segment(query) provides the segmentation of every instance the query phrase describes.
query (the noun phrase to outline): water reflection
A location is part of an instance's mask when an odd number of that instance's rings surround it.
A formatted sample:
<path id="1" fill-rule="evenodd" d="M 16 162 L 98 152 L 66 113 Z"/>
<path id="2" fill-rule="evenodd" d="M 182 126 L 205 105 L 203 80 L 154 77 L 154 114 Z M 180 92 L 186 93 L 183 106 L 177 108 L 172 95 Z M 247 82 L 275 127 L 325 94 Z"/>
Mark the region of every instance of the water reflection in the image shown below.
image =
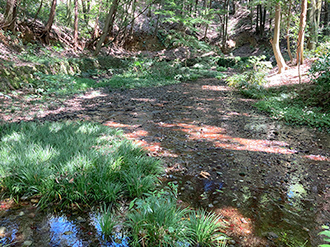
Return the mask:
<path id="1" fill-rule="evenodd" d="M 57 216 L 53 216 L 49 219 L 50 231 L 51 238 L 50 241 L 52 246 L 68 246 L 77 247 L 84 246 L 82 241 L 78 236 L 78 231 L 76 226 L 73 222 L 68 220 L 67 217 L 63 216 L 55 217 Z"/>

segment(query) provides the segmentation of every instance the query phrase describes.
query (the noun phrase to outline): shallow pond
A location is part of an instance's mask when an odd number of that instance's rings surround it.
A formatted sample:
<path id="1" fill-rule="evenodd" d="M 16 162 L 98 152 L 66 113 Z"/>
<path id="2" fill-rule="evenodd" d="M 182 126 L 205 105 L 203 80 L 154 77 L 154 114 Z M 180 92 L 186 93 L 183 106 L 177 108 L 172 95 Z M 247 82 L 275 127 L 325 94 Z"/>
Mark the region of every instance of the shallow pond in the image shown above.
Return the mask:
<path id="1" fill-rule="evenodd" d="M 223 215 L 227 227 L 227 234 L 232 237 L 231 246 L 317 246 L 321 241 L 318 235 L 323 224 L 330 224 L 330 135 L 301 127 L 290 127 L 269 118 L 251 107 L 251 100 L 245 99 L 218 80 L 201 80 L 196 82 L 156 88 L 118 91 L 78 96 L 67 104 L 65 111 L 49 111 L 38 119 L 52 121 L 67 119 L 96 121 L 110 127 L 122 128 L 127 137 L 145 146 L 153 156 L 162 158 L 166 167 L 166 175 L 162 178 L 164 183 L 169 181 L 178 186 L 179 202 L 182 206 L 202 207 Z M 0 214 L 0 243 L 15 246 L 27 245 L 36 246 L 126 246 L 120 238 L 110 244 L 104 241 L 96 223 L 94 212 L 67 212 L 63 213 L 39 212 L 30 204 L 18 209 L 11 208 L 7 209 L 5 203 Z"/>

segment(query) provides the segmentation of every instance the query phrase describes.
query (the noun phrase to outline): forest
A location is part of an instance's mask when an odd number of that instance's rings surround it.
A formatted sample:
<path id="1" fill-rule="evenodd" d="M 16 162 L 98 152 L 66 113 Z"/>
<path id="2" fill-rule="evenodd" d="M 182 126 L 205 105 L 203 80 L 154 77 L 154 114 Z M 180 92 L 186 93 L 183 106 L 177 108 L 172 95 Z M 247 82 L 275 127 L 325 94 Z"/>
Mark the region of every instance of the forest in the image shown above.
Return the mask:
<path id="1" fill-rule="evenodd" d="M 330 0 L 99 0 L 0 0 L 0 246 L 182 246 L 187 247 L 212 246 L 330 247 L 330 242 L 330 37 Z"/>

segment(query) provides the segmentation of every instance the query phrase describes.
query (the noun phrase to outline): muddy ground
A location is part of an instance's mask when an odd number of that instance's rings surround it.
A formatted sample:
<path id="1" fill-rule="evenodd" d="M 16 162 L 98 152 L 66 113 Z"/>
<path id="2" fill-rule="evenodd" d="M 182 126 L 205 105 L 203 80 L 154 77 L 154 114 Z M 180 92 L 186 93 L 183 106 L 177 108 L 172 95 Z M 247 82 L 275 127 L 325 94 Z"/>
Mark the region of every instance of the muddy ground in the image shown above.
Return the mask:
<path id="1" fill-rule="evenodd" d="M 7 122 L 30 121 L 48 121 L 77 120 L 98 122 L 110 127 L 121 128 L 127 137 L 139 143 L 149 150 L 151 155 L 159 157 L 163 160 L 167 171 L 162 180 L 170 181 L 178 185 L 179 203 L 184 206 L 203 207 L 222 214 L 228 227 L 226 233 L 232 237 L 231 246 L 295 246 L 285 245 L 285 241 L 307 240 L 306 246 L 317 246 L 320 240 L 317 235 L 322 224 L 330 224 L 330 180 L 329 176 L 330 150 L 330 135 L 303 127 L 288 126 L 284 123 L 273 120 L 253 107 L 253 100 L 245 98 L 221 81 L 214 79 L 204 79 L 196 81 L 162 87 L 125 90 L 95 90 L 66 99 L 57 98 L 44 102 L 21 96 L 0 99 L 2 104 L 0 119 Z"/>

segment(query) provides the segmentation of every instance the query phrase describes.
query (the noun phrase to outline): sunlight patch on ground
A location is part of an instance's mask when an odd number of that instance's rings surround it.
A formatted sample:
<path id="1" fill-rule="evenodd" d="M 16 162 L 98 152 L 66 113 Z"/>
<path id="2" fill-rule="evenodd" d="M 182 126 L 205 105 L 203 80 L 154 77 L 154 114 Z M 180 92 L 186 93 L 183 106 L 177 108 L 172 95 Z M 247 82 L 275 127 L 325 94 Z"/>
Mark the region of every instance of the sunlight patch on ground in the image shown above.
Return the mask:
<path id="1" fill-rule="evenodd" d="M 330 158 L 328 157 L 327 157 L 320 155 L 306 155 L 302 157 L 306 158 L 316 161 L 329 161 L 330 163 Z"/>
<path id="2" fill-rule="evenodd" d="M 215 213 L 224 216 L 224 218 L 225 222 L 228 227 L 226 231 L 227 235 L 241 239 L 242 243 L 245 243 L 243 242 L 250 244 L 247 246 L 265 246 L 266 242 L 265 240 L 257 236 L 255 236 L 254 231 L 253 223 L 251 219 L 246 217 L 240 213 L 238 209 L 233 207 L 222 207 L 224 208 L 219 208 L 215 210 Z M 246 246 L 248 245 L 243 245 Z"/>
<path id="3" fill-rule="evenodd" d="M 135 101 L 150 102 L 155 102 L 156 100 L 155 99 L 141 98 L 131 98 L 131 100 Z"/>
<path id="4" fill-rule="evenodd" d="M 290 145 L 286 142 L 276 141 L 263 140 L 240 138 L 236 138 L 225 134 L 226 130 L 223 128 L 212 126 L 207 125 L 199 126 L 192 124 L 187 124 L 183 123 L 173 124 L 161 123 L 160 126 L 170 128 L 176 128 L 175 131 L 182 131 L 189 134 L 189 139 L 193 140 L 197 140 L 204 139 L 213 142 L 216 147 L 233 150 L 265 152 L 269 153 L 292 154 L 298 151 L 286 147 Z"/>
<path id="5" fill-rule="evenodd" d="M 138 127 L 138 125 L 130 125 L 119 123 L 112 121 L 107 121 L 107 122 L 103 124 L 106 126 L 116 128 L 124 128 L 133 129 Z"/>
<path id="6" fill-rule="evenodd" d="M 231 91 L 229 87 L 227 86 L 222 86 L 206 85 L 202 85 L 202 89 L 205 90 L 220 91 Z"/>
<path id="7" fill-rule="evenodd" d="M 93 91 L 83 95 L 82 97 L 81 95 L 81 98 L 86 99 L 91 99 L 99 97 L 105 97 L 108 95 L 100 92 L 102 91 L 97 90 L 93 90 Z"/>

